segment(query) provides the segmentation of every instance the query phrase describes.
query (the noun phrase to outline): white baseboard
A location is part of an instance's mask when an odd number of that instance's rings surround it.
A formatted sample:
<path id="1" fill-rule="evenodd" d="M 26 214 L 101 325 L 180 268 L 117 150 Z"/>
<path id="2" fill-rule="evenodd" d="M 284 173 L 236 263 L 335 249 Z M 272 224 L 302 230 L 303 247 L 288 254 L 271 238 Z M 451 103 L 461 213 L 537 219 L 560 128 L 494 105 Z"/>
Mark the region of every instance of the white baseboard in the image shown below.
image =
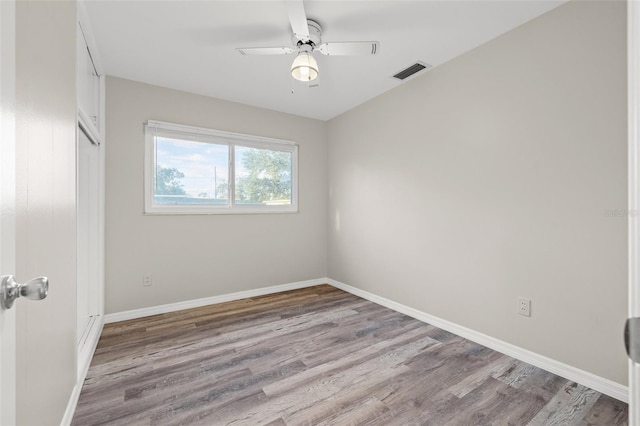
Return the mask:
<path id="1" fill-rule="evenodd" d="M 61 426 L 69 426 L 72 421 L 83 385 L 88 372 L 91 360 L 97 346 L 104 324 L 104 315 L 100 315 L 95 321 L 89 332 L 82 349 L 78 355 L 77 361 L 79 365 L 77 380 L 69 399 L 64 415 L 61 422 Z"/>
<path id="2" fill-rule="evenodd" d="M 326 282 L 333 286 L 373 302 L 450 332 L 524 362 L 528 363 L 557 375 L 585 386 L 624 402 L 628 402 L 629 396 L 628 387 L 610 380 L 525 349 L 451 322 L 431 315 L 418 310 L 329 278 L 326 278 Z"/>
<path id="3" fill-rule="evenodd" d="M 150 307 L 109 314 L 105 315 L 105 323 L 110 323 L 140 318 L 148 316 L 172 312 L 232 301 L 292 290 L 304 288 L 327 283 L 327 278 L 321 278 L 310 280 L 297 282 L 267 287 L 217 296 L 209 297 Z"/>

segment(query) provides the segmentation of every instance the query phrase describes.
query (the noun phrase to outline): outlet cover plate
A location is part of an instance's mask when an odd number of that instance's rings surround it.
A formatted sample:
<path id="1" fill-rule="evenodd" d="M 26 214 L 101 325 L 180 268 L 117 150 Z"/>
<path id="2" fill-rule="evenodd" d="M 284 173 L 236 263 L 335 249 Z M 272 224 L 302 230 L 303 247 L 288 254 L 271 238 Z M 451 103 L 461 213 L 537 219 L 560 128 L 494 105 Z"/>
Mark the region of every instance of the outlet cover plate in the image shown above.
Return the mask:
<path id="1" fill-rule="evenodd" d="M 521 315 L 529 317 L 531 316 L 531 301 L 532 300 L 521 297 L 519 298 L 518 299 L 518 313 Z"/>

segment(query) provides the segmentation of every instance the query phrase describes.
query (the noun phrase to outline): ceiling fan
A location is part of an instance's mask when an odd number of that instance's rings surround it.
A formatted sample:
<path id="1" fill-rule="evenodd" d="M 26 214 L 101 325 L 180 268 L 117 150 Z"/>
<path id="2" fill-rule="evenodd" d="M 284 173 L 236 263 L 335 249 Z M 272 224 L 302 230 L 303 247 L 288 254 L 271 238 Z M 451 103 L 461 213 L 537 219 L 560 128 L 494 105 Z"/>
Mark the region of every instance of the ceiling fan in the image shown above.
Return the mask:
<path id="1" fill-rule="evenodd" d="M 307 18 L 302 0 L 287 0 L 288 14 L 293 33 L 292 40 L 294 47 L 271 47 L 237 48 L 238 52 L 243 55 L 285 55 L 298 53 L 291 66 L 291 75 L 297 80 L 307 82 L 315 80 L 319 73 L 317 62 L 313 56 L 313 52 L 319 52 L 324 55 L 330 56 L 339 55 L 377 55 L 379 47 L 379 43 L 375 41 L 337 42 L 322 42 L 321 38 L 322 32 L 321 26 L 315 21 Z"/>

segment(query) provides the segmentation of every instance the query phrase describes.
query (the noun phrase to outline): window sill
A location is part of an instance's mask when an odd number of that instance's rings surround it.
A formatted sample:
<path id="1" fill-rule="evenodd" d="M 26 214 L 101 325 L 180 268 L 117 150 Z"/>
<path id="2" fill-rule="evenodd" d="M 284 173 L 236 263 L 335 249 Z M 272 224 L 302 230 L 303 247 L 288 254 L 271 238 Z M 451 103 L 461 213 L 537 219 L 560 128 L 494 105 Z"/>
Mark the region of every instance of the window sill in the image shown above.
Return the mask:
<path id="1" fill-rule="evenodd" d="M 232 208 L 204 209 L 194 209 L 186 210 L 180 207 L 172 208 L 167 208 L 148 210 L 143 211 L 143 215 L 155 216 L 170 215 L 258 215 L 265 214 L 269 215 L 274 214 L 298 214 L 299 210 L 296 205 L 288 208 L 269 209 L 259 208 Z"/>

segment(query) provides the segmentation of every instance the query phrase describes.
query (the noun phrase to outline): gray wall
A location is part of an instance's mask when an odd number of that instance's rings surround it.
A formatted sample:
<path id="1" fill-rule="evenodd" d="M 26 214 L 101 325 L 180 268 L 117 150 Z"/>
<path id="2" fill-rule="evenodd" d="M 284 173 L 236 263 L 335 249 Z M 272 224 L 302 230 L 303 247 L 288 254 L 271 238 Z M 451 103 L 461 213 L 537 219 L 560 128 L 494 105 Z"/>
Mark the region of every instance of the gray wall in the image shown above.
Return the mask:
<path id="1" fill-rule="evenodd" d="M 111 313 L 324 277 L 326 273 L 327 206 L 326 175 L 326 125 L 322 122 L 116 78 L 108 78 L 106 93 L 106 266 L 105 313 Z M 143 123 L 151 119 L 294 141 L 299 144 L 299 214 L 230 215 L 143 215 L 143 166 L 144 144 Z M 153 274 L 153 287 L 142 287 L 144 274 Z"/>
<path id="2" fill-rule="evenodd" d="M 627 216 L 607 217 L 606 210 L 627 209 L 626 84 L 626 15 L 624 2 L 575 2 L 562 6 L 329 122 L 329 277 L 623 384 L 627 381 L 627 366 L 620 337 L 627 309 Z M 516 315 L 517 296 L 532 298 L 532 317 Z"/>

